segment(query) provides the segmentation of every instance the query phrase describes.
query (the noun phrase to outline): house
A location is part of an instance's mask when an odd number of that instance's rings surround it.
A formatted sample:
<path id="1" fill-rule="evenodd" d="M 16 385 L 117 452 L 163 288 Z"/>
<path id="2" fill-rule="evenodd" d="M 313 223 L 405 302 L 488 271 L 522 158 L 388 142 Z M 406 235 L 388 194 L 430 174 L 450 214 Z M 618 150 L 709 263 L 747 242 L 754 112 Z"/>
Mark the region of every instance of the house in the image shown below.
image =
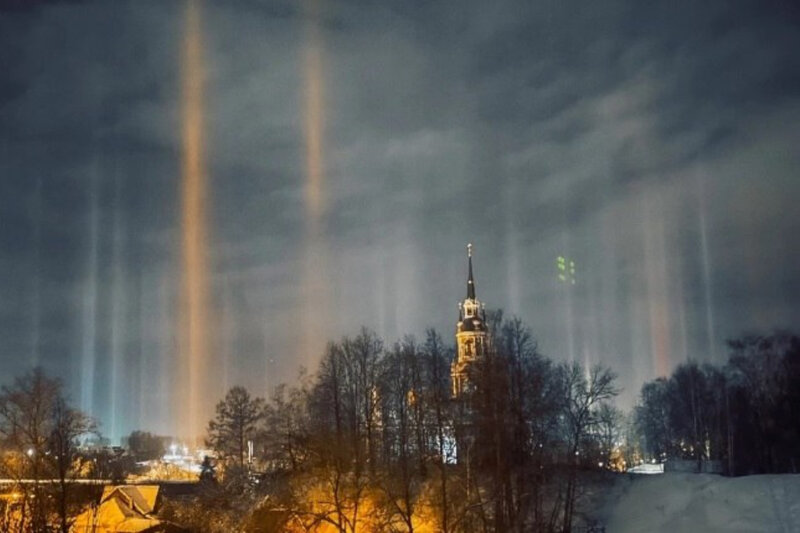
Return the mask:
<path id="1" fill-rule="evenodd" d="M 105 487 L 99 504 L 93 506 L 78 516 L 72 526 L 71 533 L 169 533 L 184 531 L 173 524 L 160 520 L 155 516 L 160 502 L 159 497 L 159 485 L 122 485 Z"/>

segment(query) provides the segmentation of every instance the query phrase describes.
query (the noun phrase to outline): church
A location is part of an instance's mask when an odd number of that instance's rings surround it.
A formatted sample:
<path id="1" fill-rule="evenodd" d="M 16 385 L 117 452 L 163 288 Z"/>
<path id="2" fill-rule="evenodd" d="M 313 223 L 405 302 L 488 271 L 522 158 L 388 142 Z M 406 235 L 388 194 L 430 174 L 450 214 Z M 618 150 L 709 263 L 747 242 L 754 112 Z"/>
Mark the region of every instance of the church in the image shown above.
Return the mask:
<path id="1" fill-rule="evenodd" d="M 485 305 L 476 298 L 476 294 L 472 261 L 472 245 L 468 244 L 467 248 L 468 262 L 468 269 L 467 292 L 465 300 L 459 303 L 459 316 L 456 328 L 456 354 L 451 366 L 452 396 L 457 399 L 468 393 L 474 391 L 474 381 L 471 377 L 472 367 L 475 362 L 484 358 L 488 352 L 491 340 L 488 335 Z"/>

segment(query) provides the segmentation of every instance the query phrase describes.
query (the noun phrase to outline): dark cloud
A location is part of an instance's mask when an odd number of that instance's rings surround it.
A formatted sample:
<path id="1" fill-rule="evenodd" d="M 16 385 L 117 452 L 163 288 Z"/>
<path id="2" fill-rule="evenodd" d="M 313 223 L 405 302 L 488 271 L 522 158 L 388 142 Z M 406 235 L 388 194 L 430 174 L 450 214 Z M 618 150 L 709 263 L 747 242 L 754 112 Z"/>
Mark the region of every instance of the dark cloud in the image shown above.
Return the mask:
<path id="1" fill-rule="evenodd" d="M 52 4 L 78 4 L 83 2 L 85 0 L 2 0 L 0 3 L 0 12 L 4 11 L 13 12 L 29 12 L 38 10 Z"/>

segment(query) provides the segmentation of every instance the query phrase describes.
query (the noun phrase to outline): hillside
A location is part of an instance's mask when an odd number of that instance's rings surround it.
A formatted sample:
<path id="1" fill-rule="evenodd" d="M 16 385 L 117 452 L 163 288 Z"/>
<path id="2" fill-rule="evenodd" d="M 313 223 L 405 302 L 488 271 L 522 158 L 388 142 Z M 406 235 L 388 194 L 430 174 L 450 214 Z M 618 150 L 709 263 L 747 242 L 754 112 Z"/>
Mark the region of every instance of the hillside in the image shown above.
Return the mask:
<path id="1" fill-rule="evenodd" d="M 609 533 L 633 533 L 650 532 L 678 533 L 687 532 L 730 533 L 735 532 L 800 533 L 800 475 L 764 475 L 733 478 L 704 474 L 667 473 L 662 475 L 639 475 L 620 477 L 608 494 L 603 519 Z"/>

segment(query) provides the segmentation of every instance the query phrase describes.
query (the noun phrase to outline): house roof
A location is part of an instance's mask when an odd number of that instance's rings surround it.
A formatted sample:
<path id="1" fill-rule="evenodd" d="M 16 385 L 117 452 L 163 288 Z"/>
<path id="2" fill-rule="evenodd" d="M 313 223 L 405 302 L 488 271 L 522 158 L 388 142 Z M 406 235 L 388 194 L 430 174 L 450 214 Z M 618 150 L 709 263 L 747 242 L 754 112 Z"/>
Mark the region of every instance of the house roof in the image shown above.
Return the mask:
<path id="1" fill-rule="evenodd" d="M 77 517 L 73 527 L 73 531 L 82 531 L 81 528 L 92 527 L 94 531 L 112 531 L 122 533 L 152 533 L 179 529 L 152 516 L 156 509 L 160 487 L 156 485 L 121 485 L 121 486 L 105 486 L 99 505 L 86 511 Z"/>
<path id="2" fill-rule="evenodd" d="M 156 485 L 122 485 L 120 486 L 109 486 L 105 487 L 101 500 L 101 505 L 110 498 L 120 498 L 125 502 L 128 507 L 142 515 L 146 515 L 154 512 L 156 507 L 160 487 Z"/>

